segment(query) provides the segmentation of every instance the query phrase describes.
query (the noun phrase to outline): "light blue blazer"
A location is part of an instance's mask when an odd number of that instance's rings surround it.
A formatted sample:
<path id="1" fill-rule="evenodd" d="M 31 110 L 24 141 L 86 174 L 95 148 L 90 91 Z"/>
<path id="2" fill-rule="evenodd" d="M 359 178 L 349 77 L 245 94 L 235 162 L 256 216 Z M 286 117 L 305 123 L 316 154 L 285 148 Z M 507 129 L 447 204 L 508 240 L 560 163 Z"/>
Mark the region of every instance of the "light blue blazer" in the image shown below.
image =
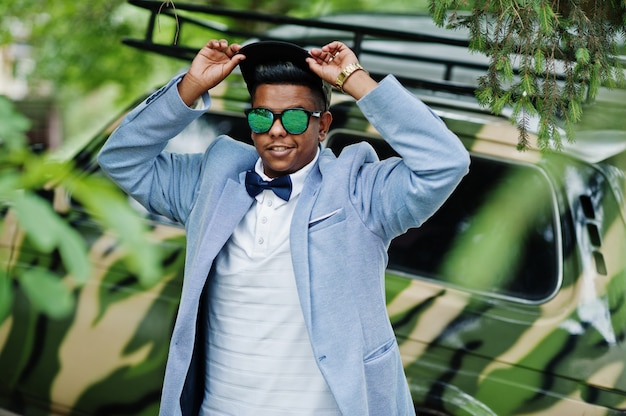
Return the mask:
<path id="1" fill-rule="evenodd" d="M 418 227 L 440 207 L 468 171 L 469 156 L 459 140 L 428 107 L 402 87 L 394 77 L 389 76 L 358 103 L 363 113 L 401 157 L 379 161 L 373 149 L 364 143 L 349 146 L 336 158 L 329 149 L 323 150 L 316 165 L 308 175 L 292 221 L 290 237 L 293 264 L 299 296 L 312 347 L 320 369 L 344 415 L 412 415 L 414 411 L 397 344 L 386 310 L 384 283 L 388 246 L 391 240 L 411 227 Z M 168 217 L 185 225 L 187 236 L 185 276 L 179 310 L 171 341 L 161 400 L 160 415 L 193 415 L 203 392 L 203 362 L 194 346 L 200 331 L 197 327 L 200 301 L 213 261 L 253 202 L 244 187 L 244 172 L 253 168 L 258 156 L 254 148 L 225 136 L 217 138 L 204 154 L 186 155 L 163 152 L 166 142 L 207 109 L 190 109 L 180 99 L 176 86 L 180 78 L 175 78 L 132 111 L 111 136 L 99 154 L 99 163 L 111 178 L 150 211 Z M 210 97 L 205 93 L 204 102 L 210 104 Z"/>

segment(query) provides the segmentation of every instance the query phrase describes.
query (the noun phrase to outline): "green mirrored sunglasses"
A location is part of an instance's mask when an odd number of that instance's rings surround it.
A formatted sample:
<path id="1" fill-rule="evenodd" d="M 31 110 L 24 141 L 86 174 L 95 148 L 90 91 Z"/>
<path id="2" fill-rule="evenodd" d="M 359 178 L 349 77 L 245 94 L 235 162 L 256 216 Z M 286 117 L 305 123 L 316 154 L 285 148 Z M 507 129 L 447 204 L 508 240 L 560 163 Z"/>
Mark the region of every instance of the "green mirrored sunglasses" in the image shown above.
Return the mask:
<path id="1" fill-rule="evenodd" d="M 276 119 L 280 120 L 285 130 L 290 134 L 298 135 L 307 130 L 309 123 L 310 117 L 320 117 L 322 111 L 317 111 L 313 112 L 299 108 L 293 108 L 287 109 L 280 113 L 276 113 L 267 108 L 260 107 L 249 109 L 245 111 L 249 125 L 252 131 L 259 134 L 268 132 Z"/>

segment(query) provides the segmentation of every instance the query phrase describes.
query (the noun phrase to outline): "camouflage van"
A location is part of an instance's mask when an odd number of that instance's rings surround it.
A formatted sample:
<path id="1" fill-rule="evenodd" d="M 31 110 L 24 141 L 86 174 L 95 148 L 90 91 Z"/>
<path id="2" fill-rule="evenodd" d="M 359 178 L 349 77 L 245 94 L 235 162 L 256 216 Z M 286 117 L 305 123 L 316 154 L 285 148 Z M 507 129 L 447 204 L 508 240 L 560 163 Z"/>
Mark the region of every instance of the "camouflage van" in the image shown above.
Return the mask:
<path id="1" fill-rule="evenodd" d="M 516 151 L 518 132 L 505 116 L 493 116 L 476 105 L 472 83 L 485 69 L 485 61 L 467 53 L 462 33 L 442 31 L 426 16 L 352 14 L 311 21 L 272 17 L 278 27 L 263 34 L 263 38 L 289 39 L 304 46 L 319 45 L 330 39 L 343 39 L 360 53 L 360 59 L 375 77 L 391 72 L 438 113 L 470 150 L 472 161 L 470 172 L 446 204 L 421 228 L 411 230 L 391 242 L 386 280 L 387 304 L 416 408 L 421 415 L 614 415 L 626 413 L 626 173 L 626 115 L 624 91 L 601 91 L 598 103 L 586 113 L 574 144 L 560 152 Z M 121 247 L 63 190 L 55 189 L 56 205 L 88 243 L 94 272 L 87 285 L 75 291 L 76 307 L 66 319 L 52 319 L 37 311 L 17 281 L 13 281 L 14 303 L 10 316 L 0 323 L 0 408 L 19 415 L 157 415 L 169 340 L 181 291 L 185 239 L 183 227 L 137 209 L 162 249 L 162 276 L 156 285 L 146 289 L 125 266 Z M 248 106 L 245 87 L 236 73 L 216 95 L 213 108 L 169 144 L 171 150 L 200 152 L 220 133 L 249 141 L 250 134 L 242 111 Z M 63 279 L 66 273 L 57 253 L 40 253 L 16 225 L 11 210 L 5 210 L 0 235 L 0 266 L 12 275 L 25 268 L 46 268 Z M 395 154 L 368 123 L 350 98 L 335 92 L 332 107 L 334 123 L 325 144 L 337 154 L 346 146 L 359 141 L 369 141 L 383 159 Z M 85 175 L 103 175 L 95 161 L 96 154 L 120 118 L 73 156 Z M 153 43 L 149 29 L 144 40 L 127 40 L 130 45 L 186 60 L 198 49 Z M 160 2 L 134 2 L 151 11 L 153 24 L 157 12 L 170 13 Z M 267 16 L 246 12 L 228 12 L 231 18 L 263 21 Z M 253 38 L 261 35 L 223 28 L 221 36 Z M 207 20 L 180 19 L 181 23 L 216 27 Z M 218 12 L 205 7 L 187 6 L 204 15 Z M 186 4 L 176 4 L 177 10 L 186 10 Z"/>

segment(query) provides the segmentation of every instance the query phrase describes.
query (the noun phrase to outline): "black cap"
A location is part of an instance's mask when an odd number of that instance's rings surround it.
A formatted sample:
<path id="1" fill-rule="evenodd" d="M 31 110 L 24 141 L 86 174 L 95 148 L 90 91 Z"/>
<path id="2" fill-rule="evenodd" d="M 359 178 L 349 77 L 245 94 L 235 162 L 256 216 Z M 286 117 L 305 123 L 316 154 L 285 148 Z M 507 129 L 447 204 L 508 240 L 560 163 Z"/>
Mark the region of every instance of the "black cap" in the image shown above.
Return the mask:
<path id="1" fill-rule="evenodd" d="M 256 75 L 256 68 L 260 65 L 264 65 L 285 62 L 289 62 L 311 75 L 312 86 L 320 91 L 324 97 L 326 106 L 329 107 L 332 87 L 309 69 L 309 64 L 305 61 L 310 55 L 307 50 L 295 44 L 281 41 L 260 41 L 245 45 L 239 52 L 247 57 L 239 63 L 240 68 L 248 89 L 251 94 L 257 84 Z"/>

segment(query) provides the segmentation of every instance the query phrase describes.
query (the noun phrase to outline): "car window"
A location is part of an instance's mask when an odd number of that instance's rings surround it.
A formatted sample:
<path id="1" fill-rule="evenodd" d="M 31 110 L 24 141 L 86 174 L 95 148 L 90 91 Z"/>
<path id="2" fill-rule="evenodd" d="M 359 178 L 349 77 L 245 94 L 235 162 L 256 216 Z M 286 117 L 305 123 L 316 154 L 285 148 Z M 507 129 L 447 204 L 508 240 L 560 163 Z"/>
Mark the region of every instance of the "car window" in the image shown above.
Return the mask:
<path id="1" fill-rule="evenodd" d="M 470 171 L 452 195 L 440 209 L 419 228 L 410 230 L 392 241 L 389 251 L 389 269 L 411 276 L 447 283 L 470 290 L 527 302 L 537 302 L 547 299 L 553 295 L 560 281 L 560 243 L 557 211 L 553 202 L 544 204 L 518 203 L 518 199 L 533 199 L 533 195 L 542 195 L 541 200 L 553 201 L 550 183 L 540 170 L 530 165 L 520 165 L 473 156 Z M 506 260 L 506 265 L 496 266 L 504 254 L 515 253 L 515 257 Z M 483 217 L 490 217 L 485 226 L 479 225 Z M 502 245 L 506 245 L 506 250 L 498 250 Z"/>

